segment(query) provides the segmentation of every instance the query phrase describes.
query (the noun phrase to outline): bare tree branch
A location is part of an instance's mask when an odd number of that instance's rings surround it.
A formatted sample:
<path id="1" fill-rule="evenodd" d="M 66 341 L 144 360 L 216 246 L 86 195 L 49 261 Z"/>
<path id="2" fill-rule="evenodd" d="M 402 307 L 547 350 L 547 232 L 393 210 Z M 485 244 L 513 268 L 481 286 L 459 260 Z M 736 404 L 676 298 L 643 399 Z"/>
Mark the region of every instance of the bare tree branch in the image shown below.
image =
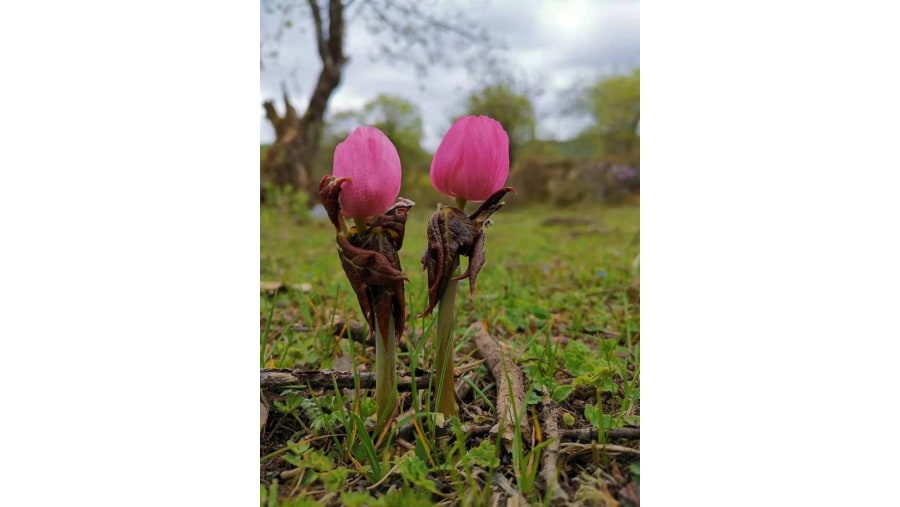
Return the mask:
<path id="1" fill-rule="evenodd" d="M 304 3 L 288 0 L 263 0 L 263 16 L 281 16 L 276 26 L 267 25 L 270 33 L 261 37 L 261 66 L 268 46 L 280 42 L 283 30 L 295 25 L 289 16 L 301 10 L 307 18 L 307 23 L 313 27 L 317 53 L 322 65 L 305 110 L 299 115 L 284 92 L 285 112 L 284 118 L 274 114 L 274 106 L 265 104 L 266 117 L 275 127 L 277 139 L 261 162 L 261 177 L 280 186 L 289 185 L 307 191 L 311 202 L 317 202 L 317 195 L 312 176 L 324 127 L 324 118 L 330 98 L 342 81 L 343 69 L 348 60 L 344 52 L 347 9 L 352 6 L 366 20 L 368 32 L 385 35 L 382 42 L 372 47 L 382 49 L 377 58 L 410 64 L 423 76 L 428 67 L 439 61 L 470 64 L 476 60 L 495 70 L 490 73 L 473 72 L 473 76 L 496 75 L 497 65 L 490 53 L 492 43 L 485 30 L 474 28 L 478 25 L 464 10 L 451 11 L 437 7 L 431 12 L 413 0 L 365 0 L 361 2 L 334 0 L 321 0 L 308 0 Z"/>
<path id="2" fill-rule="evenodd" d="M 313 18 L 316 37 L 318 52 L 320 58 L 324 63 L 328 57 L 326 46 L 326 42 L 323 31 L 323 20 L 322 20 L 320 8 L 316 0 L 308 0 L 308 3 L 311 9 Z"/>
<path id="3" fill-rule="evenodd" d="M 450 32 L 473 41 L 481 39 L 480 37 L 463 29 L 458 26 L 447 24 L 436 17 L 423 14 L 419 9 L 417 3 L 412 3 L 410 7 L 406 7 L 399 5 L 394 2 L 389 0 L 385 0 L 385 4 L 390 8 L 395 10 L 400 13 L 420 20 L 435 28 Z"/>
<path id="4" fill-rule="evenodd" d="M 343 12 L 344 6 L 340 0 L 331 0 L 329 7 L 329 31 L 328 50 L 332 65 L 342 65 L 346 62 L 343 53 L 344 16 Z"/>
<path id="5" fill-rule="evenodd" d="M 562 430 L 562 437 L 566 440 L 587 443 L 599 440 L 599 433 L 597 428 L 587 427 L 589 428 L 566 429 Z M 605 432 L 607 439 L 629 439 L 640 440 L 640 428 L 607 428 Z"/>

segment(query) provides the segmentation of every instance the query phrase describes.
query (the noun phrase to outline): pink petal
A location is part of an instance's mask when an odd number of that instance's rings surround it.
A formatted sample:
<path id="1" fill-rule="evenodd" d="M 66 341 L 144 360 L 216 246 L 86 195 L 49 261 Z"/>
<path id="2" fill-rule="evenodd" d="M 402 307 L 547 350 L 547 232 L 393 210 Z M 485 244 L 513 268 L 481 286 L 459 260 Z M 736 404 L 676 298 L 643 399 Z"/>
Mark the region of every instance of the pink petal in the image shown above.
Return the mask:
<path id="1" fill-rule="evenodd" d="M 335 149 L 332 175 L 336 177 L 348 177 L 352 180 L 343 184 L 340 199 L 341 207 L 345 216 L 352 218 L 361 218 L 384 213 L 394 204 L 399 193 L 401 181 L 401 164 L 396 148 L 387 136 L 377 128 L 365 126 L 356 129 L 342 142 Z"/>
<path id="2" fill-rule="evenodd" d="M 509 137 L 500 123 L 488 116 L 465 116 L 455 121 L 445 135 L 433 158 L 430 175 L 433 186 L 438 190 L 453 197 L 460 197 L 474 201 L 482 201 L 504 186 L 509 173 Z"/>

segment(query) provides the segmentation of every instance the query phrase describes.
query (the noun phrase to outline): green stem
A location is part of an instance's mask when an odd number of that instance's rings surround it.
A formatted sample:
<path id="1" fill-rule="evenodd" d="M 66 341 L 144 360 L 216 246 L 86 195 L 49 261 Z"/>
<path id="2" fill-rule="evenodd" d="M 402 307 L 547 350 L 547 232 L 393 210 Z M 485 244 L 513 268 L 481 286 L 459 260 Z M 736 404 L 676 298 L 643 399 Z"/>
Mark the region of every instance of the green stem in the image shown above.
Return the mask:
<path id="1" fill-rule="evenodd" d="M 353 218 L 353 221 L 357 228 L 356 233 L 359 234 L 365 233 L 367 228 L 366 225 L 366 219 L 364 218 Z"/>
<path id="2" fill-rule="evenodd" d="M 454 354 L 453 323 L 455 316 L 455 304 L 458 281 L 451 281 L 446 288 L 438 304 L 437 329 L 435 360 L 436 376 L 436 410 L 446 416 L 458 416 L 458 408 L 455 400 L 454 377 Z"/>
<path id="3" fill-rule="evenodd" d="M 376 404 L 376 435 L 380 434 L 383 428 L 392 420 L 396 413 L 398 398 L 396 362 L 396 343 L 394 322 L 391 315 L 379 315 L 375 313 L 375 319 L 376 357 L 375 362 L 376 384 L 375 392 Z M 388 320 L 388 336 L 384 338 L 380 330 L 379 321 L 380 317 Z"/>
<path id="4" fill-rule="evenodd" d="M 455 371 L 454 358 L 455 344 L 453 334 L 453 327 L 455 316 L 455 305 L 458 281 L 451 281 L 447 286 L 438 304 L 437 330 L 435 358 L 436 380 L 437 385 L 435 406 L 437 411 L 447 416 L 458 416 L 458 408 L 455 398 L 455 386 L 454 375 Z M 457 208 L 464 212 L 466 199 L 457 196 L 456 201 Z M 460 275 L 458 266 L 453 275 L 455 277 Z"/>

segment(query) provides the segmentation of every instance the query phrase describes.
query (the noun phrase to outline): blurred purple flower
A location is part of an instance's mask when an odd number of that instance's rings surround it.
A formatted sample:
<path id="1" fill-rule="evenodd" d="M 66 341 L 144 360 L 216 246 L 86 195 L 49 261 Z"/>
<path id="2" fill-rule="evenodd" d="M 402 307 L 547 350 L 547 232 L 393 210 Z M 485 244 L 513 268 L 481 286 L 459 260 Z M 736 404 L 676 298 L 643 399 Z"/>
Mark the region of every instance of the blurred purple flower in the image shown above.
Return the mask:
<path id="1" fill-rule="evenodd" d="M 638 170 L 634 167 L 626 165 L 620 164 L 613 164 L 610 169 L 610 171 L 615 177 L 621 181 L 627 180 L 632 178 L 638 175 Z"/>

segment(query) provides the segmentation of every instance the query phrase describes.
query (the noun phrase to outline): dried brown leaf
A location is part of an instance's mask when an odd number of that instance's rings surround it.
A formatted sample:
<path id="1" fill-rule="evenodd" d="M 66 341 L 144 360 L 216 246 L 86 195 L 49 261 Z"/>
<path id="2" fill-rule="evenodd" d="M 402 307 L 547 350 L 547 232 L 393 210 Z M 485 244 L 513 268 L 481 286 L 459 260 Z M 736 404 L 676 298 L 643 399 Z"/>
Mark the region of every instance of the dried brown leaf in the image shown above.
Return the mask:
<path id="1" fill-rule="evenodd" d="M 420 317 L 431 314 L 451 280 L 469 279 L 470 294 L 474 295 L 477 276 L 485 262 L 484 245 L 484 227 L 492 215 L 504 205 L 502 198 L 509 192 L 516 192 L 512 187 L 505 187 L 492 195 L 468 217 L 460 209 L 440 204 L 430 220 L 427 231 L 428 244 L 421 260 L 423 268 L 428 271 L 428 283 L 429 305 Z M 466 271 L 461 275 L 453 277 L 460 263 L 460 256 L 470 257 Z"/>
<path id="2" fill-rule="evenodd" d="M 327 175 L 320 184 L 320 198 L 336 231 L 336 241 L 341 264 L 355 294 L 361 309 L 369 325 L 370 335 L 375 332 L 375 314 L 392 315 L 395 327 L 395 337 L 398 341 L 404 331 L 405 313 L 404 282 L 409 280 L 402 272 L 397 251 L 402 247 L 408 210 L 415 204 L 411 201 L 401 197 L 385 214 L 367 218 L 365 231 L 359 232 L 355 228 L 348 228 L 341 214 L 339 201 L 341 185 L 350 178 L 337 178 Z M 387 319 L 381 321 L 383 337 L 387 338 Z"/>

